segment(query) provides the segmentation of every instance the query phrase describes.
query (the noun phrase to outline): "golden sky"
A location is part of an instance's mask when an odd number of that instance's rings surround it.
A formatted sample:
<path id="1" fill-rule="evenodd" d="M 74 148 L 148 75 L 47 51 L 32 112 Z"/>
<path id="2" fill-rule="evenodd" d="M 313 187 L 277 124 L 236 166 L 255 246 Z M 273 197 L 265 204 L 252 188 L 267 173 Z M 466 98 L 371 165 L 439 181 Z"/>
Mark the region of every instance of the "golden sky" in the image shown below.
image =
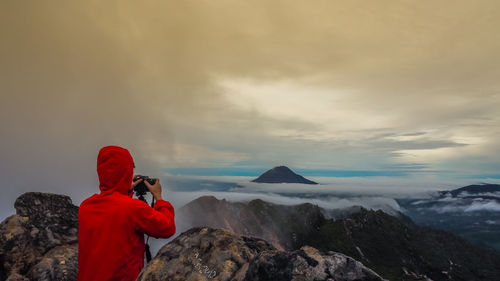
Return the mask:
<path id="1" fill-rule="evenodd" d="M 55 171 L 64 175 L 62 182 L 94 180 L 97 150 L 112 143 L 129 148 L 141 170 L 158 172 L 165 168 L 268 168 L 280 164 L 303 169 L 358 170 L 403 170 L 413 173 L 449 175 L 500 175 L 500 31 L 500 1 L 384 1 L 254 1 L 88 1 L 3 1 L 0 10 L 0 94 L 2 177 L 29 177 L 40 184 L 53 185 Z"/>

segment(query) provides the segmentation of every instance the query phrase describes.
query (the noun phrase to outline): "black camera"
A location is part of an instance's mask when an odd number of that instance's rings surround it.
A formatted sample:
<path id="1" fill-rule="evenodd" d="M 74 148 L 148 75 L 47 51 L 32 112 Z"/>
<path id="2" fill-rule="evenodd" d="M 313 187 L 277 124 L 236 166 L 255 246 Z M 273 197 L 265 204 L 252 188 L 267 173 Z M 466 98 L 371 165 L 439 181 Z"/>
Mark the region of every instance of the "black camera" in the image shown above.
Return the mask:
<path id="1" fill-rule="evenodd" d="M 136 185 L 133 190 L 136 194 L 137 197 L 145 195 L 149 190 L 144 181 L 148 181 L 149 184 L 154 185 L 156 181 L 156 179 L 148 177 L 149 176 L 138 176 L 134 181 L 134 182 L 142 178 L 143 180 L 143 181 Z"/>

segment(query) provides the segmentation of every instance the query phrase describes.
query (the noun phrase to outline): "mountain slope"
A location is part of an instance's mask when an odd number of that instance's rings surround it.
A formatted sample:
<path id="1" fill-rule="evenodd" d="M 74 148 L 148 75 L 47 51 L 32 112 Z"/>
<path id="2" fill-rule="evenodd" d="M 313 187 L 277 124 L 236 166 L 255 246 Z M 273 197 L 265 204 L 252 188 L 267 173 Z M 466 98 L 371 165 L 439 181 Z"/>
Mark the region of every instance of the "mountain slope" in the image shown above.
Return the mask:
<path id="1" fill-rule="evenodd" d="M 179 214 L 194 225 L 203 225 L 230 229 L 236 233 L 264 238 L 278 248 L 294 250 L 306 245 L 314 247 L 323 252 L 334 251 L 348 255 L 360 261 L 383 277 L 392 280 L 421 280 L 427 278 L 435 280 L 495 280 L 500 274 L 500 256 L 473 245 L 461 238 L 447 232 L 428 228 L 422 228 L 414 224 L 409 218 L 402 215 L 398 218 L 379 211 L 370 211 L 359 207 L 357 212 L 352 209 L 344 211 L 336 210 L 335 220 L 326 218 L 322 209 L 312 204 L 304 204 L 293 206 L 278 205 L 259 200 L 253 200 L 248 203 L 233 203 L 211 197 L 200 197 L 180 209 Z"/>

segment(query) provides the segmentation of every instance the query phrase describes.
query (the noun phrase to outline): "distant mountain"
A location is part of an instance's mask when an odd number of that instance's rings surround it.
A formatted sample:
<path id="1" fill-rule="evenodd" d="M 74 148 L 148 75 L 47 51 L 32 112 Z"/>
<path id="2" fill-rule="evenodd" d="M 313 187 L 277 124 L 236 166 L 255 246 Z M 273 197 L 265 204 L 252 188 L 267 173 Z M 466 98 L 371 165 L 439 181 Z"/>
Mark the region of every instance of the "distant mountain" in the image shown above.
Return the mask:
<path id="1" fill-rule="evenodd" d="M 482 183 L 484 184 L 471 185 L 449 191 L 443 191 L 442 190 L 441 195 L 445 195 L 449 194 L 455 197 L 462 195 L 463 196 L 473 196 L 475 197 L 483 195 L 487 196 L 490 195 L 494 195 L 489 193 L 495 193 L 499 192 L 500 193 L 500 185 L 498 184 L 492 184 Z M 500 198 L 500 194 L 498 195 Z"/>
<path id="2" fill-rule="evenodd" d="M 358 206 L 346 209 L 326 210 L 309 203 L 292 206 L 278 205 L 258 199 L 246 203 L 240 202 L 233 203 L 210 196 L 204 196 L 190 202 L 177 211 L 179 219 L 194 226 L 205 226 L 229 229 L 236 234 L 263 238 L 279 249 L 293 251 L 307 245 L 324 252 L 332 251 L 339 252 L 358 260 L 385 278 L 391 280 L 454 280 L 496 280 L 500 274 L 500 256 L 491 251 L 473 245 L 464 239 L 450 233 L 430 228 L 423 228 L 413 223 L 411 219 L 401 214 L 397 218 L 381 211 L 367 210 Z"/>
<path id="3" fill-rule="evenodd" d="M 452 190 L 441 191 L 427 198 L 403 198 L 397 199 L 398 204 L 401 206 L 405 214 L 418 224 L 421 225 L 445 230 L 461 236 L 478 245 L 495 250 L 500 253 L 500 185 L 496 184 L 478 184 L 467 186 Z"/>
<path id="4" fill-rule="evenodd" d="M 467 211 L 466 206 L 462 207 L 456 206 L 456 203 L 444 204 L 441 202 L 428 200 L 428 203 L 421 203 L 418 201 L 399 200 L 397 201 L 405 211 L 405 215 L 409 216 L 414 222 L 420 225 L 445 230 L 465 238 L 473 243 L 489 249 L 493 249 L 500 253 L 500 212 L 486 209 L 474 211 Z M 476 203 L 471 203 L 467 207 L 477 207 Z M 488 202 L 483 204 L 486 208 L 490 204 Z"/>
<path id="5" fill-rule="evenodd" d="M 264 183 L 290 183 L 313 184 L 318 184 L 315 182 L 307 179 L 302 176 L 295 173 L 292 170 L 285 166 L 277 166 L 267 171 L 251 182 Z"/>

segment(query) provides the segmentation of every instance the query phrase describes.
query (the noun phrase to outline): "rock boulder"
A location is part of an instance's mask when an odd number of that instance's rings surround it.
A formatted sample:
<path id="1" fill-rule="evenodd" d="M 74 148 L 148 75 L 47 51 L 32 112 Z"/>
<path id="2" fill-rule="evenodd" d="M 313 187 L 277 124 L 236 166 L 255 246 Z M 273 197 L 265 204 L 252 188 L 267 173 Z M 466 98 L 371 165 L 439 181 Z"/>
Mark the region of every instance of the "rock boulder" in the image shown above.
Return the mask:
<path id="1" fill-rule="evenodd" d="M 300 281 L 346 281 L 359 280 L 374 281 L 383 280 L 373 271 L 365 267 L 359 262 L 347 256 L 333 252 L 322 254 L 317 249 L 307 246 L 295 251 L 279 251 L 263 239 L 240 236 L 223 229 L 215 229 L 207 227 L 195 227 L 183 233 L 162 248 L 154 259 L 147 265 L 136 280 L 141 281 L 180 280 L 195 281 L 203 280 L 226 281 Z"/>
<path id="2" fill-rule="evenodd" d="M 66 278 L 58 279 L 36 279 L 39 275 L 33 269 L 40 270 L 47 261 L 56 255 L 60 261 L 70 261 L 76 257 L 78 233 L 78 207 L 72 204 L 71 197 L 47 193 L 29 192 L 18 197 L 14 205 L 17 213 L 9 217 L 0 224 L 0 280 L 23 280 L 29 275 L 37 280 L 77 280 L 71 276 L 75 274 L 70 274 Z M 69 262 L 66 266 L 74 266 L 65 270 L 76 272 L 76 263 Z M 38 265 L 43 260 L 44 264 Z"/>

